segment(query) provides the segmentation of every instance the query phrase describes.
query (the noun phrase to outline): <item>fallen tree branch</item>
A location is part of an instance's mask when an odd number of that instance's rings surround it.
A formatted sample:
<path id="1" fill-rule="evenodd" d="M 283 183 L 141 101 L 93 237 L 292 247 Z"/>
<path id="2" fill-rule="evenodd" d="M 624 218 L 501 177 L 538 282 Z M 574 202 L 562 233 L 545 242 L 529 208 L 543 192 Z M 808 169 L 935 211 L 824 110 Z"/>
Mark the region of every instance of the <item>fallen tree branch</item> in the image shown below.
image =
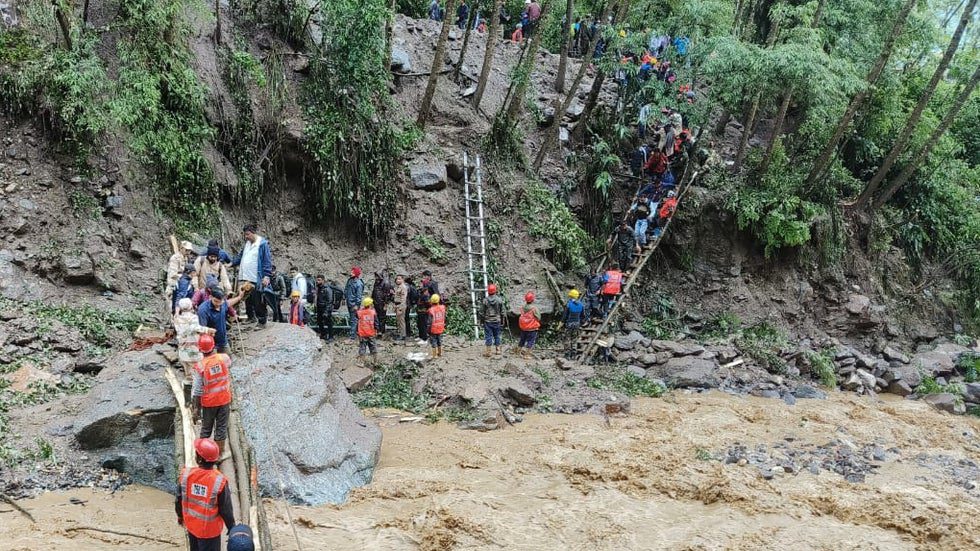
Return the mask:
<path id="1" fill-rule="evenodd" d="M 34 517 L 25 509 L 19 505 L 11 498 L 5 494 L 0 493 L 0 500 L 1 500 L 9 505 L 15 510 L 23 515 L 28 518 L 31 522 L 36 524 Z"/>
<path id="2" fill-rule="evenodd" d="M 126 537 L 130 537 L 172 545 L 175 547 L 180 547 L 180 544 L 171 540 L 167 540 L 139 534 L 87 526 L 73 526 L 73 527 L 64 528 L 66 532 L 83 531 L 91 531 Z"/>

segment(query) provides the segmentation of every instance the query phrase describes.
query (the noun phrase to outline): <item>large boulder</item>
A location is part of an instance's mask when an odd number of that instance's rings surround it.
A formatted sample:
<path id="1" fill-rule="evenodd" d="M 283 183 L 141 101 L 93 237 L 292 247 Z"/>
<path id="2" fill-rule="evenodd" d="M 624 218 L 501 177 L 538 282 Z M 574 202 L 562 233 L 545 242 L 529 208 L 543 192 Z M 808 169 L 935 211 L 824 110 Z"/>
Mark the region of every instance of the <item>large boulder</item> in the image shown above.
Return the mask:
<path id="1" fill-rule="evenodd" d="M 953 343 L 943 343 L 928 351 L 916 354 L 907 364 L 896 368 L 902 379 L 906 381 L 912 389 L 920 384 L 923 377 L 934 377 L 946 375 L 954 372 L 959 356 L 964 353 L 971 351 L 967 348 Z"/>
<path id="2" fill-rule="evenodd" d="M 98 381 L 82 401 L 79 408 L 80 413 L 74 420 L 73 431 L 80 448 L 89 451 L 103 466 L 127 473 L 136 481 L 167 491 L 174 491 L 176 478 L 173 437 L 175 408 L 173 395 L 163 371 L 167 363 L 157 351 L 159 346 L 148 350 L 124 352 L 109 359 L 97 377 Z"/>
<path id="3" fill-rule="evenodd" d="M 268 328 L 253 334 L 245 343 L 245 355 L 231 367 L 244 430 L 253 445 L 259 468 L 259 484 L 263 495 L 280 495 L 280 478 L 286 495 L 291 502 L 313 505 L 344 502 L 350 489 L 370 482 L 378 458 L 381 442 L 381 430 L 358 410 L 326 353 L 322 352 L 320 339 L 310 330 L 286 324 L 271 324 Z"/>
<path id="4" fill-rule="evenodd" d="M 980 404 L 980 383 L 966 383 L 964 386 L 963 399 L 967 402 Z"/>
<path id="5" fill-rule="evenodd" d="M 445 164 L 431 163 L 433 164 L 423 164 L 411 166 L 410 171 L 411 180 L 415 189 L 426 191 L 439 191 L 446 188 L 448 178 Z"/>
<path id="6" fill-rule="evenodd" d="M 408 53 L 402 49 L 398 48 L 392 48 L 391 55 L 391 69 L 397 73 L 410 73 L 412 70 L 412 66 L 410 57 Z"/>
<path id="7" fill-rule="evenodd" d="M 958 401 L 956 396 L 951 393 L 940 393 L 936 394 L 931 394 L 924 397 L 923 401 L 931 405 L 938 410 L 950 413 L 960 414 L 964 413 L 965 409 L 962 402 Z"/>
<path id="8" fill-rule="evenodd" d="M 702 354 L 705 350 L 704 346 L 694 343 L 686 344 L 673 341 L 659 340 L 651 340 L 651 347 L 656 351 L 670 352 L 675 356 L 685 356 Z"/>
<path id="9" fill-rule="evenodd" d="M 651 368 L 647 373 L 656 372 L 658 376 L 666 381 L 669 386 L 676 388 L 685 388 L 689 387 L 702 388 L 717 388 L 721 382 L 718 373 L 718 367 L 714 361 L 690 356 L 670 358 L 663 366 Z"/>

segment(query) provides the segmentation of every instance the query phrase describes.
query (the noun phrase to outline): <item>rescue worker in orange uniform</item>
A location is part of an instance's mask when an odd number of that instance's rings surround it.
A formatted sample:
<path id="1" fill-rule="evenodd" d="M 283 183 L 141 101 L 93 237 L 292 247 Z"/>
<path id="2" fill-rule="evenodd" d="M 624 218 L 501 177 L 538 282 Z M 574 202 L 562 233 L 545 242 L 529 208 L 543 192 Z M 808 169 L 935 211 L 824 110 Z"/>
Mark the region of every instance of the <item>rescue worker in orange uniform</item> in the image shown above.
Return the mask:
<path id="1" fill-rule="evenodd" d="M 601 298 L 601 309 L 603 317 L 609 314 L 610 306 L 616 296 L 620 294 L 623 285 L 624 275 L 619 269 L 618 263 L 612 262 L 603 276 L 602 281 L 603 282 Z"/>
<path id="2" fill-rule="evenodd" d="M 195 368 L 191 393 L 195 415 L 200 414 L 202 422 L 200 438 L 209 438 L 213 435 L 220 451 L 219 456 L 222 461 L 229 456 L 224 453 L 225 442 L 227 438 L 228 420 L 232 398 L 230 368 L 231 360 L 228 355 L 215 352 L 214 338 L 206 333 L 199 338 L 198 348 L 204 355 Z"/>
<path id="3" fill-rule="evenodd" d="M 430 298 L 430 307 L 427 312 L 429 326 L 428 331 L 430 344 L 432 351 L 430 357 L 434 358 L 441 357 L 443 352 L 442 348 L 442 336 L 445 330 L 446 316 L 446 306 L 440 303 L 440 296 L 434 293 Z"/>
<path id="4" fill-rule="evenodd" d="M 189 535 L 191 551 L 221 551 L 221 536 L 223 527 L 230 531 L 235 524 L 231 494 L 225 476 L 215 467 L 220 455 L 220 449 L 212 439 L 201 438 L 194 441 L 197 467 L 183 467 L 180 472 L 175 506 L 178 524 L 183 525 Z"/>
<path id="5" fill-rule="evenodd" d="M 519 327 L 521 334 L 519 345 L 521 357 L 527 359 L 532 358 L 532 351 L 538 335 L 538 331 L 541 326 L 541 316 L 537 306 L 533 304 L 535 297 L 534 292 L 528 292 L 525 296 L 525 304 L 522 308 L 521 314 L 519 318 Z"/>
<path id="6" fill-rule="evenodd" d="M 374 302 L 372 298 L 367 297 L 362 300 L 360 309 L 356 312 L 357 320 L 357 332 L 359 339 L 359 345 L 358 356 L 363 356 L 370 353 L 373 359 L 377 357 L 377 347 L 374 340 L 377 334 L 376 320 L 377 314 L 373 306 Z"/>

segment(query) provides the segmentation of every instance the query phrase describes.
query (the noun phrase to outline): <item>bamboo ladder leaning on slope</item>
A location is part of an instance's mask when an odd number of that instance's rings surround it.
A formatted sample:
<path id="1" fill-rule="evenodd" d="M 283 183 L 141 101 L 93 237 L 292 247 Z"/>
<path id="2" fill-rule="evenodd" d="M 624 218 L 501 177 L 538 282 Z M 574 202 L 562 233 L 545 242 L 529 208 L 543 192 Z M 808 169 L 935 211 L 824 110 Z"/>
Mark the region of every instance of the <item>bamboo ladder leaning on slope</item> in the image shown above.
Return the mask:
<path id="1" fill-rule="evenodd" d="M 665 237 L 670 226 L 676 215 L 676 210 L 661 230 L 660 235 L 651 239 L 641 250 L 640 254 L 633 259 L 629 267 L 623 270 L 624 274 L 624 280 L 621 292 L 615 299 L 609 312 L 598 326 L 593 325 L 582 329 L 575 345 L 575 350 L 583 361 L 592 357 L 596 352 L 600 337 L 607 333 L 622 304 L 626 302 L 630 291 L 646 264 Z M 700 173 L 696 170 L 686 182 L 687 166 L 680 182 L 678 197 L 678 210 L 684 196 Z M 629 210 L 624 217 L 629 218 Z M 600 274 L 603 267 L 599 266 Z"/>
<path id="2" fill-rule="evenodd" d="M 463 167 L 465 218 L 468 266 L 467 270 L 471 300 L 472 317 L 474 338 L 478 340 L 480 336 L 479 308 L 487 292 L 488 282 L 486 235 L 482 188 L 482 169 L 480 156 L 476 155 L 474 169 L 475 181 L 472 187 L 470 181 L 470 170 L 468 153 L 463 152 Z"/>

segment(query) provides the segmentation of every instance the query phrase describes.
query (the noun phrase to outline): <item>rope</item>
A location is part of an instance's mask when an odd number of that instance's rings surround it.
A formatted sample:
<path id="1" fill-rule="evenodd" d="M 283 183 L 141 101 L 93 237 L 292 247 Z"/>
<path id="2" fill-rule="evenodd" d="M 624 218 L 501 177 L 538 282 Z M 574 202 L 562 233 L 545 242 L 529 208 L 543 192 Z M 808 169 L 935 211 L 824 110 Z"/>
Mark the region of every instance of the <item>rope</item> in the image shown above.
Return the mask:
<path id="1" fill-rule="evenodd" d="M 273 462 L 273 469 L 276 473 L 277 478 L 279 485 L 280 496 L 283 501 L 285 507 L 287 519 L 291 529 L 296 545 L 297 551 L 304 551 L 294 522 L 292 516 L 289 502 L 285 495 L 283 478 L 280 470 L 275 462 Z M 236 323 L 237 341 L 243 358 L 246 356 L 242 337 L 240 324 Z M 254 395 L 254 388 L 250 377 L 246 377 L 246 383 L 250 393 Z M 261 408 L 257 408 L 257 414 L 260 416 L 262 425 L 266 425 L 266 418 Z"/>

